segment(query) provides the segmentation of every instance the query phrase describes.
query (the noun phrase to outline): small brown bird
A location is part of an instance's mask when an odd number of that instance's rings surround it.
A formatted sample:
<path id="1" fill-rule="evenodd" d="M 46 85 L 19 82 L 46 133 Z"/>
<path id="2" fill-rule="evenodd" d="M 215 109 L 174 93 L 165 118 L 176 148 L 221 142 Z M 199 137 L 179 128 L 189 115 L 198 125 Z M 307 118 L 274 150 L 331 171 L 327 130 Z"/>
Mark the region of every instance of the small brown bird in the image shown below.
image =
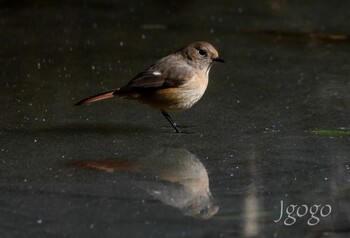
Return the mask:
<path id="1" fill-rule="evenodd" d="M 149 105 L 157 109 L 159 109 L 178 134 L 180 131 L 167 112 L 168 111 L 181 111 L 192 107 L 202 96 L 207 88 L 209 71 L 214 62 L 225 62 L 218 55 L 217 50 L 209 43 L 200 41 L 192 43 L 187 46 L 182 48 L 176 52 L 165 57 L 157 61 L 146 70 L 135 76 L 126 86 L 98 94 L 79 101 L 76 105 L 88 104 L 97 101 L 115 97 L 135 100 Z"/>

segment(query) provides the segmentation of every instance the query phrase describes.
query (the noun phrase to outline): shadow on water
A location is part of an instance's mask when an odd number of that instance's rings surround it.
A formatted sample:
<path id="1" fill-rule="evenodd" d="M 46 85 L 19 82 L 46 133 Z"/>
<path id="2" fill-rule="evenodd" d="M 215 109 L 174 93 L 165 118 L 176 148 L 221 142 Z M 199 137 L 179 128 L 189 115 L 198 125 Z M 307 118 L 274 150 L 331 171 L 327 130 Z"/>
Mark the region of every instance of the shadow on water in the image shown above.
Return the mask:
<path id="1" fill-rule="evenodd" d="M 143 125 L 138 125 L 130 123 L 121 123 L 117 124 L 113 123 L 74 123 L 69 123 L 71 124 L 66 124 L 46 127 L 42 128 L 19 128 L 0 130 L 1 131 L 6 133 L 25 134 L 46 133 L 51 134 L 98 134 L 107 136 L 110 135 L 117 135 L 142 134 L 157 134 L 161 133 L 170 134 L 176 134 L 171 126 L 166 126 L 158 127 L 154 127 Z M 197 134 L 202 133 L 202 131 L 198 131 L 195 126 L 178 126 L 181 132 L 180 134 Z"/>
<path id="2" fill-rule="evenodd" d="M 4 130 L 4 132 L 19 133 L 44 133 L 67 134 L 99 134 L 108 135 L 121 134 L 142 133 L 153 133 L 157 132 L 157 128 L 152 128 L 147 126 L 141 125 L 137 125 L 129 123 L 112 124 L 104 123 L 85 124 L 77 123 L 72 123 L 70 124 L 59 125 L 43 128 L 32 128 L 14 129 L 10 129 Z"/>
<path id="3" fill-rule="evenodd" d="M 143 158 L 133 161 L 120 160 L 116 159 L 110 160 L 93 160 L 81 161 L 67 164 L 67 167 L 93 169 L 111 173 L 114 172 L 116 173 L 124 171 L 132 172 L 132 174 L 138 176 L 129 179 L 134 181 L 136 186 L 142 189 L 155 198 L 165 204 L 178 208 L 184 215 L 194 217 L 200 219 L 209 219 L 217 213 L 219 208 L 211 194 L 209 187 L 209 178 L 206 169 L 197 157 L 185 149 L 180 148 L 178 149 L 162 149 L 154 151 Z"/>

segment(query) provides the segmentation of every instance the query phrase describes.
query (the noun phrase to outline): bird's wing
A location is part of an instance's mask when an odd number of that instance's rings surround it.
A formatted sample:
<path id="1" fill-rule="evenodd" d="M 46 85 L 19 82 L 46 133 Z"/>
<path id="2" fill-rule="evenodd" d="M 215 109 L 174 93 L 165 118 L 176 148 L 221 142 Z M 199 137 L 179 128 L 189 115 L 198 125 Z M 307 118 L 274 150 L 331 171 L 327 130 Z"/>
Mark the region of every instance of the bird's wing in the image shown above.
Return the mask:
<path id="1" fill-rule="evenodd" d="M 177 66 L 177 67 L 168 68 L 161 70 L 157 70 L 151 67 L 149 70 L 142 72 L 132 79 L 125 87 L 121 88 L 119 92 L 138 91 L 143 90 L 141 91 L 148 90 L 154 90 L 163 88 L 180 87 L 188 80 L 193 76 L 193 72 L 186 67 L 181 67 Z"/>

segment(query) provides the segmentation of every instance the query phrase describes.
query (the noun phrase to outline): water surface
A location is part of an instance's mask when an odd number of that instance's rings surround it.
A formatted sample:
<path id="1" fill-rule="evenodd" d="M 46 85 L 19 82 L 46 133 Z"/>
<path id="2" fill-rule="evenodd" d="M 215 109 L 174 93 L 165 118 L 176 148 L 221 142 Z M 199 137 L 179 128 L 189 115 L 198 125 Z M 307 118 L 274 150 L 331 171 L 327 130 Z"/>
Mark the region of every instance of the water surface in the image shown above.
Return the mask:
<path id="1" fill-rule="evenodd" d="M 349 237 L 350 207 L 349 119 L 350 114 L 349 45 L 350 32 L 348 15 L 349 3 L 320 1 L 224 1 L 217 3 L 206 1 L 85 1 L 45 1 L 0 2 L 0 76 L 2 84 L 0 101 L 2 106 L 0 136 L 0 237 L 296 237 Z M 87 96 L 123 85 L 156 60 L 195 40 L 207 40 L 215 46 L 227 63 L 213 66 L 208 89 L 202 100 L 189 111 L 171 115 L 184 133 L 176 134 L 159 112 L 134 102 L 119 100 L 104 101 L 85 107 L 75 107 L 74 103 Z M 281 200 L 286 204 L 331 206 L 333 212 L 313 226 L 307 224 L 310 214 L 298 219 L 290 226 L 283 224 L 286 217 L 278 222 Z"/>

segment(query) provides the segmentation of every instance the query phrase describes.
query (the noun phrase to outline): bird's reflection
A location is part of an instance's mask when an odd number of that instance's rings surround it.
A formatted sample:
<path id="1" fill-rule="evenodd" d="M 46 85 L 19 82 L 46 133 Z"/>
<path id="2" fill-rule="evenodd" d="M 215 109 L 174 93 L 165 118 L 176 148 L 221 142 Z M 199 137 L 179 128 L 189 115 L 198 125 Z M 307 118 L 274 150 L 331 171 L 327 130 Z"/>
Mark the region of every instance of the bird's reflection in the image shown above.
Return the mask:
<path id="1" fill-rule="evenodd" d="M 190 216 L 201 219 L 208 219 L 217 213 L 219 208 L 216 204 L 209 190 L 209 180 L 207 172 L 200 160 L 194 155 L 185 149 L 181 148 L 177 149 L 167 149 L 169 148 L 155 151 L 141 159 L 132 162 L 128 161 L 89 161 L 79 162 L 79 165 L 83 167 L 92 168 L 110 172 L 125 170 L 131 171 L 135 173 L 143 175 L 141 181 L 137 181 L 136 183 L 154 197 L 165 204 L 175 207 L 181 210 L 184 215 Z"/>
<path id="2" fill-rule="evenodd" d="M 209 189 L 209 180 L 207 172 L 204 166 L 196 156 L 184 149 L 164 149 L 152 153 L 145 161 L 143 172 L 149 173 L 152 176 L 159 176 L 159 182 L 149 183 L 146 190 L 156 198 L 166 204 L 179 208 L 184 214 L 198 218 L 207 219 L 217 213 L 218 207 L 215 203 Z"/>

